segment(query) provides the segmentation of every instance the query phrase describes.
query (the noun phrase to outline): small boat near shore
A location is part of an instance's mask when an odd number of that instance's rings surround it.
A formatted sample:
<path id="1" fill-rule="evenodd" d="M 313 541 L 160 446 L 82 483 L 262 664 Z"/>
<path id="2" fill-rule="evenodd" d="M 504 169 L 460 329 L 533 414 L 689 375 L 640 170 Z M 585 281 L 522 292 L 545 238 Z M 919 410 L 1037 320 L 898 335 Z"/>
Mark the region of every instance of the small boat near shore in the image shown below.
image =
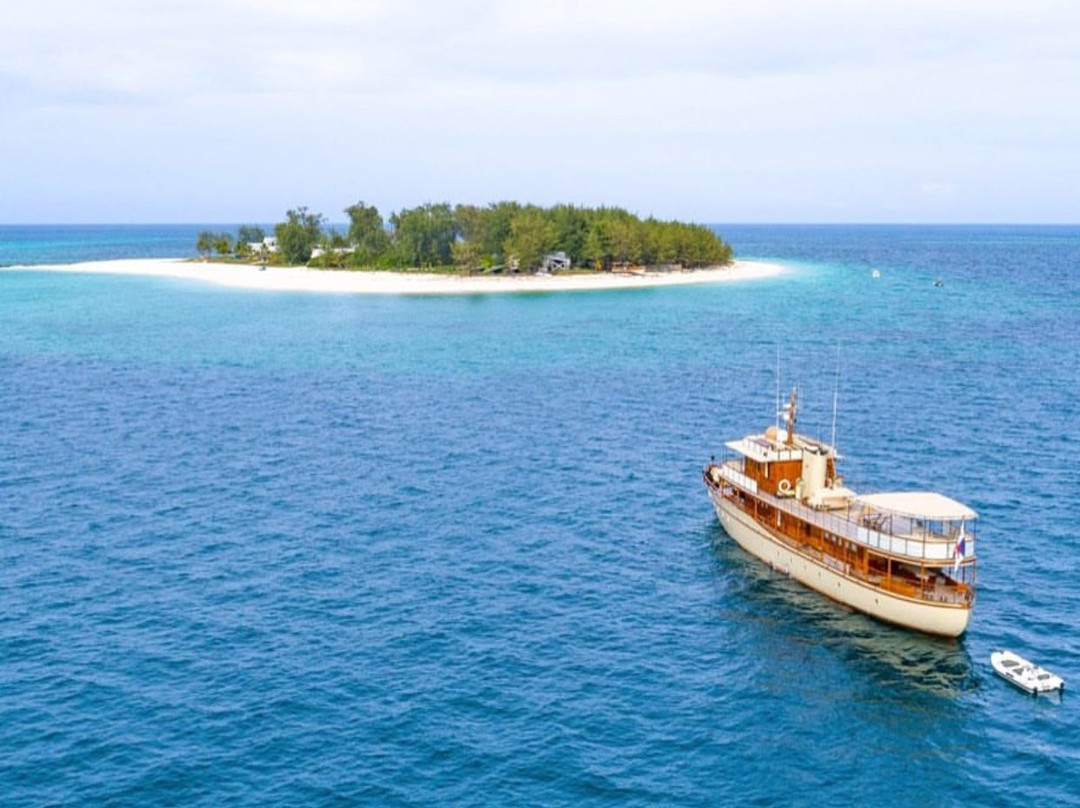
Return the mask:
<path id="1" fill-rule="evenodd" d="M 1010 651 L 996 651 L 991 654 L 991 663 L 996 674 L 1018 688 L 1032 695 L 1037 695 L 1041 693 L 1062 692 L 1066 685 L 1060 677 Z"/>
<path id="2" fill-rule="evenodd" d="M 834 446 L 795 432 L 797 395 L 794 389 L 782 414 L 787 424 L 726 443 L 730 457 L 707 465 L 702 475 L 718 518 L 725 531 L 746 551 L 821 594 L 880 620 L 933 635 L 958 638 L 966 630 L 975 597 L 976 511 L 939 493 L 923 491 L 859 495 L 844 484 L 837 467 L 838 454 Z"/>

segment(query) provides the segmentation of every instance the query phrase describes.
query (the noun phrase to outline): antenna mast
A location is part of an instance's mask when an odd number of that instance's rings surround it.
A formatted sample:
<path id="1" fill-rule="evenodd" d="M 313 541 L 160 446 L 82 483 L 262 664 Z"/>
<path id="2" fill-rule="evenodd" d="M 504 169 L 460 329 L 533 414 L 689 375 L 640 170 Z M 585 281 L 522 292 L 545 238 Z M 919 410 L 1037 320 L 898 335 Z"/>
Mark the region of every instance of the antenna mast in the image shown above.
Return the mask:
<path id="1" fill-rule="evenodd" d="M 788 403 L 786 406 L 786 411 L 788 424 L 786 444 L 790 447 L 794 445 L 797 411 L 797 389 L 793 386 Z"/>
<path id="2" fill-rule="evenodd" d="M 832 430 L 831 439 L 830 443 L 833 448 L 834 454 L 838 454 L 836 447 L 836 431 L 839 387 L 840 367 L 840 347 L 838 342 L 837 349 L 836 370 L 834 392 Z"/>
<path id="3" fill-rule="evenodd" d="M 776 357 L 775 393 L 776 399 L 775 403 L 776 423 L 776 428 L 779 432 L 781 410 L 780 375 L 780 346 L 777 342 L 776 347 L 777 356 Z"/>

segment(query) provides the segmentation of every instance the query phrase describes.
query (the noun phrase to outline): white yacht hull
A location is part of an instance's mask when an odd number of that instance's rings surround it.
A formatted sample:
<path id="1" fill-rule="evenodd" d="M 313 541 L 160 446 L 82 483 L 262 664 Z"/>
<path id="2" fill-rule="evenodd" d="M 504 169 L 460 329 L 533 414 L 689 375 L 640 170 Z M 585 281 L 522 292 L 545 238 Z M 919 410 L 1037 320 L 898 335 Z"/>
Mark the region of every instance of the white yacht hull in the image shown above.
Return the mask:
<path id="1" fill-rule="evenodd" d="M 773 537 L 766 529 L 710 488 L 710 496 L 720 522 L 727 533 L 745 550 L 771 566 L 819 593 L 883 621 L 934 635 L 958 637 L 966 630 L 971 609 L 958 605 L 928 603 L 888 592 L 848 576 L 818 560 L 802 554 Z"/>

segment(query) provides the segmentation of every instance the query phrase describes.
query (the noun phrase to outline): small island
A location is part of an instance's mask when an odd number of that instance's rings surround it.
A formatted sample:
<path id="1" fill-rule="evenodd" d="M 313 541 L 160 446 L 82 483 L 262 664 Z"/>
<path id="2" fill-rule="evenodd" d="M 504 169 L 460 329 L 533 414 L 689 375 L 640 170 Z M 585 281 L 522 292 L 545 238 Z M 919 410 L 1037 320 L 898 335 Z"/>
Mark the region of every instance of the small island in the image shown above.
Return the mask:
<path id="1" fill-rule="evenodd" d="M 344 233 L 328 226 L 326 218 L 301 207 L 286 212 L 286 220 L 275 225 L 271 237 L 259 226 L 243 225 L 236 234 L 200 232 L 196 247 L 204 261 L 216 253 L 216 260 L 323 269 L 466 274 L 583 274 L 643 271 L 650 272 L 724 267 L 733 264 L 732 248 L 706 226 L 638 217 L 620 208 L 586 208 L 563 204 L 548 208 L 505 201 L 482 207 L 471 205 L 427 204 L 392 214 L 386 223 L 376 207 L 360 202 L 345 209 L 349 225 Z"/>
<path id="2" fill-rule="evenodd" d="M 734 260 L 731 248 L 706 226 L 639 218 L 617 208 L 588 209 L 565 205 L 549 208 L 500 202 L 483 208 L 467 205 L 429 204 L 395 213 L 386 224 L 376 208 L 360 203 L 345 209 L 350 222 L 343 233 L 327 225 L 325 218 L 302 207 L 289 211 L 269 236 L 261 226 L 243 225 L 235 233 L 202 231 L 197 237 L 198 258 L 140 258 L 12 267 L 5 270 L 130 275 L 177 279 L 257 291 L 392 295 L 470 295 L 494 293 L 539 293 L 629 289 L 734 282 L 774 277 L 788 270 L 782 266 L 758 261 Z"/>

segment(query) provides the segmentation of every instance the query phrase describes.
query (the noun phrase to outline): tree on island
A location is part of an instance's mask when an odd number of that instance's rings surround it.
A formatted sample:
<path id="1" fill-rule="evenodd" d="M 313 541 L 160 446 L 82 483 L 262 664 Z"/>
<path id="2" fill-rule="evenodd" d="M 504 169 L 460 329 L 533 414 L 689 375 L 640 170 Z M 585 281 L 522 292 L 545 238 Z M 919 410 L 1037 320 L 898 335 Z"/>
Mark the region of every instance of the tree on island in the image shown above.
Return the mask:
<path id="1" fill-rule="evenodd" d="M 213 249 L 213 245 L 215 234 L 209 231 L 200 231 L 197 238 L 196 247 L 197 252 L 202 259 L 206 261 Z"/>
<path id="2" fill-rule="evenodd" d="M 353 248 L 356 259 L 364 264 L 373 265 L 387 252 L 390 245 L 390 239 L 381 215 L 375 206 L 367 206 L 361 201 L 345 209 L 345 213 L 349 218 L 349 227 L 346 237 L 347 245 Z"/>
<path id="3" fill-rule="evenodd" d="M 262 227 L 254 225 L 241 225 L 238 230 L 236 240 L 238 244 L 259 244 L 263 243 L 266 236 L 265 232 Z"/>
<path id="4" fill-rule="evenodd" d="M 418 268 L 448 266 L 453 261 L 452 246 L 459 236 L 451 207 L 448 203 L 434 204 L 430 203 L 417 208 L 404 210 L 389 217 L 393 230 L 393 244 L 400 262 L 399 266 Z"/>
<path id="5" fill-rule="evenodd" d="M 359 202 L 345 209 L 349 222 L 347 232 L 324 232 L 325 218 L 302 207 L 287 212 L 285 221 L 274 226 L 278 252 L 276 260 L 286 263 L 361 269 L 431 269 L 537 271 L 553 253 L 564 253 L 571 267 L 600 271 L 636 266 L 691 268 L 729 264 L 733 258 L 731 247 L 706 226 L 639 217 L 621 208 L 585 208 L 563 204 L 548 208 L 511 202 L 497 202 L 484 207 L 433 202 L 394 213 L 386 223 L 376 207 Z M 197 248 L 202 256 L 214 249 L 215 234 L 201 234 Z M 254 232 L 243 227 L 237 241 L 246 244 Z M 312 262 L 314 247 L 321 246 L 321 255 Z"/>
<path id="6" fill-rule="evenodd" d="M 589 231 L 588 213 L 583 209 L 564 204 L 555 206 L 548 214 L 554 229 L 554 241 L 562 251 L 572 258 L 576 256 L 580 261 L 585 254 L 585 244 Z"/>
<path id="7" fill-rule="evenodd" d="M 310 214 L 304 206 L 286 212 L 287 221 L 276 225 L 274 230 L 278 249 L 287 264 L 294 265 L 306 264 L 311 260 L 314 247 L 318 244 L 323 235 L 324 217 L 320 214 Z"/>
<path id="8" fill-rule="evenodd" d="M 510 231 L 501 251 L 508 263 L 523 268 L 534 269 L 540 266 L 546 254 L 555 251 L 559 246 L 556 241 L 556 229 L 550 217 L 542 210 L 535 206 L 527 206 L 519 211 L 510 221 Z"/>
<path id="9" fill-rule="evenodd" d="M 215 235 L 213 242 L 213 249 L 220 256 L 225 256 L 233 253 L 233 241 L 231 235 L 223 232 Z"/>
<path id="10" fill-rule="evenodd" d="M 210 256 L 211 252 L 215 252 L 220 256 L 231 255 L 234 251 L 234 245 L 232 236 L 226 232 L 215 233 L 210 231 L 201 231 L 198 235 L 196 246 L 198 254 L 205 260 Z"/>

